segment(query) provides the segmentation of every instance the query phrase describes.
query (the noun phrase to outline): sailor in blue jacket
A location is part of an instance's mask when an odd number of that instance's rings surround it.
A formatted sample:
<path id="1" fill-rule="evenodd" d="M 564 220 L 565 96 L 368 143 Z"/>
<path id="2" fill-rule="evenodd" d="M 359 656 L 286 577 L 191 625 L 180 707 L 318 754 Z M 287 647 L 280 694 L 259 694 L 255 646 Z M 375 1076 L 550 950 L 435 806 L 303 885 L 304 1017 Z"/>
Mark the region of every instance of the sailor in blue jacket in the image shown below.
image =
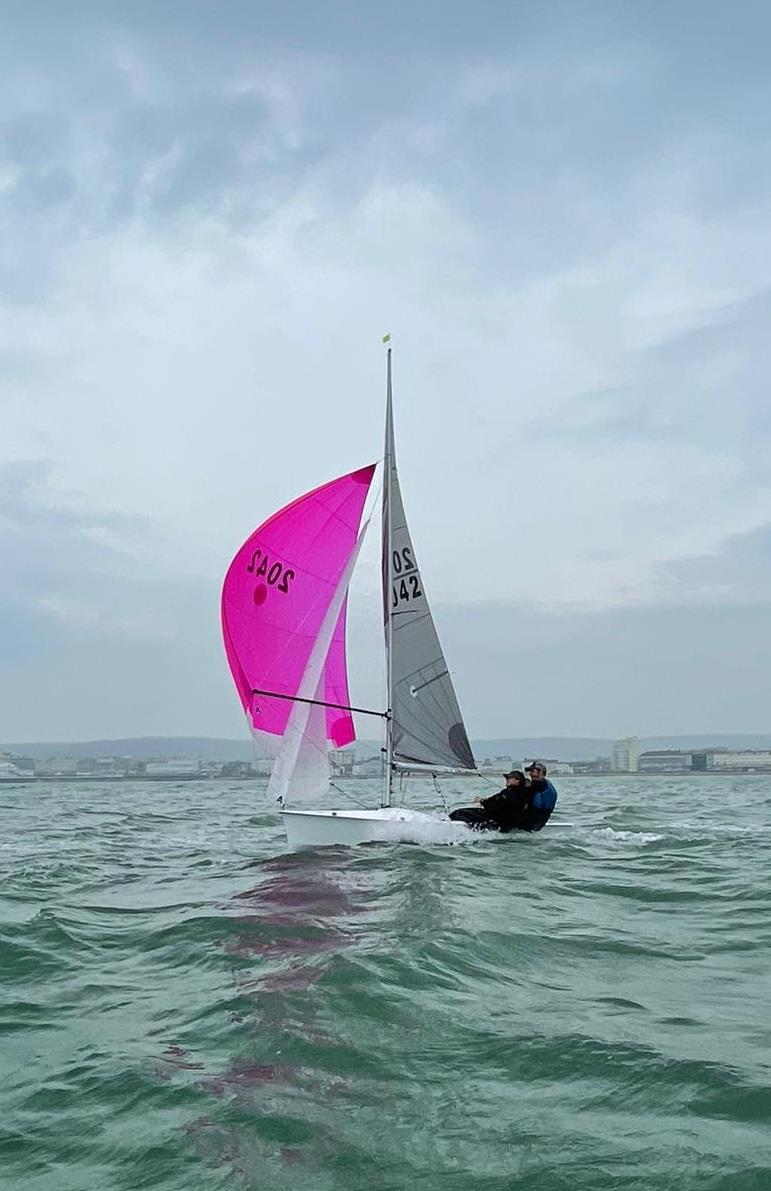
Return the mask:
<path id="1" fill-rule="evenodd" d="M 545 826 L 556 804 L 558 797 L 557 791 L 552 782 L 547 779 L 547 770 L 543 762 L 535 761 L 525 768 L 530 778 L 530 797 L 527 811 L 523 820 L 518 826 L 520 830 L 539 831 Z"/>
<path id="2" fill-rule="evenodd" d="M 499 831 L 505 833 L 513 831 L 539 832 L 546 824 L 556 804 L 558 795 L 555 787 L 546 777 L 546 766 L 537 760 L 528 767 L 529 783 L 525 784 L 525 775 L 519 770 L 505 774 L 506 787 L 498 793 L 486 798 L 476 798 L 478 806 L 461 808 L 452 811 L 449 816 L 450 820 L 462 822 L 473 829 L 481 831 Z"/>

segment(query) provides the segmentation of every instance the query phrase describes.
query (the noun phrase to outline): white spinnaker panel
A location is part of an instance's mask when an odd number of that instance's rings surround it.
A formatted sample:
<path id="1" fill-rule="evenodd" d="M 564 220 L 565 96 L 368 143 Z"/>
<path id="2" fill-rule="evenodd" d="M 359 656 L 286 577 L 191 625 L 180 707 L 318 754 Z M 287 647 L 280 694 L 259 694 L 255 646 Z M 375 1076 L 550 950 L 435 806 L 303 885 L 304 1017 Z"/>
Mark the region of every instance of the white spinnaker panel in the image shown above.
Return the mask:
<path id="1" fill-rule="evenodd" d="M 288 779 L 284 801 L 289 801 L 294 806 L 324 802 L 330 790 L 330 770 L 326 737 L 326 719 L 324 706 L 306 705 L 308 712 L 291 773 Z M 323 698 L 323 678 L 314 697 Z"/>
<path id="2" fill-rule="evenodd" d="M 328 790 L 330 774 L 326 739 L 326 721 L 323 707 L 299 700 L 322 700 L 324 667 L 334 632 L 368 526 L 369 520 L 363 527 L 322 623 L 320 631 L 312 650 L 272 770 L 267 795 L 283 802 L 306 801 L 324 796 Z"/>
<path id="3" fill-rule="evenodd" d="M 393 760 L 398 765 L 420 764 L 474 770 L 476 765 L 452 682 L 434 624 L 407 524 L 399 484 L 394 448 L 390 361 L 390 352 L 389 361 L 383 506 L 383 586 L 386 645 L 390 650 L 390 702 Z"/>

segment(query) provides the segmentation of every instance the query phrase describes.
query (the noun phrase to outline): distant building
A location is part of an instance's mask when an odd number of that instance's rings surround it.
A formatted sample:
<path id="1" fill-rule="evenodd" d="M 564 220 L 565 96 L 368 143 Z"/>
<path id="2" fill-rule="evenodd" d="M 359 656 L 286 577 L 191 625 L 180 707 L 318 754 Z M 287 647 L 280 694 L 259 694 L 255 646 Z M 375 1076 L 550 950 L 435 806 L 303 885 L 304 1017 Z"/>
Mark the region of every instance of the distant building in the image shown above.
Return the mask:
<path id="1" fill-rule="evenodd" d="M 356 751 L 353 749 L 346 748 L 342 749 L 334 749 L 329 751 L 329 761 L 334 775 L 339 776 L 350 776 L 354 773 L 354 769 L 356 762 Z"/>
<path id="2" fill-rule="evenodd" d="M 611 766 L 611 762 L 609 758 L 600 757 L 590 761 L 581 760 L 571 762 L 571 771 L 577 775 L 590 775 L 604 773 L 609 773 Z"/>
<path id="3" fill-rule="evenodd" d="M 247 779 L 258 775 L 262 775 L 250 762 L 240 761 L 233 761 L 222 764 L 219 771 L 219 776 L 225 778 Z"/>
<path id="4" fill-rule="evenodd" d="M 743 750 L 715 749 L 714 750 L 694 751 L 692 755 L 692 766 L 695 771 L 727 771 L 740 772 L 767 771 L 771 770 L 771 750 Z"/>
<path id="5" fill-rule="evenodd" d="M 478 765 L 478 771 L 485 775 L 496 776 L 500 776 L 515 769 L 521 769 L 523 763 L 514 761 L 510 756 L 497 755 L 491 758 L 486 758 Z"/>
<path id="6" fill-rule="evenodd" d="M 651 750 L 642 753 L 639 758 L 639 771 L 646 773 L 672 773 L 688 771 L 692 766 L 692 756 L 690 752 L 679 750 Z"/>
<path id="7" fill-rule="evenodd" d="M 536 759 L 540 761 L 546 766 L 548 775 L 562 775 L 571 774 L 574 772 L 573 763 L 552 758 L 543 758 L 541 757 Z M 523 762 L 523 768 L 532 763 L 534 759 Z"/>
<path id="8" fill-rule="evenodd" d="M 179 759 L 168 759 L 156 761 L 147 761 L 145 769 L 146 777 L 184 777 L 199 776 L 201 769 L 199 761 Z"/>
<path id="9" fill-rule="evenodd" d="M 641 753 L 641 741 L 636 737 L 628 737 L 616 741 L 613 746 L 612 753 L 612 769 L 617 772 L 633 773 L 638 771 Z"/>
<path id="10" fill-rule="evenodd" d="M 35 774 L 39 776 L 73 776 L 79 773 L 80 767 L 80 762 L 78 758 L 56 757 L 52 757 L 35 763 Z"/>
<path id="11" fill-rule="evenodd" d="M 107 775 L 124 774 L 126 770 L 126 761 L 119 758 L 109 757 L 102 757 L 94 760 L 94 771 L 98 773 Z"/>
<path id="12" fill-rule="evenodd" d="M 15 755 L 8 753 L 3 753 L 1 759 L 9 760 L 23 775 L 30 776 L 34 774 L 35 766 L 34 760 L 30 757 L 19 755 Z"/>
<path id="13" fill-rule="evenodd" d="M 357 758 L 354 776 L 361 778 L 368 777 L 382 777 L 383 771 L 383 755 L 379 753 L 371 756 L 359 759 Z"/>

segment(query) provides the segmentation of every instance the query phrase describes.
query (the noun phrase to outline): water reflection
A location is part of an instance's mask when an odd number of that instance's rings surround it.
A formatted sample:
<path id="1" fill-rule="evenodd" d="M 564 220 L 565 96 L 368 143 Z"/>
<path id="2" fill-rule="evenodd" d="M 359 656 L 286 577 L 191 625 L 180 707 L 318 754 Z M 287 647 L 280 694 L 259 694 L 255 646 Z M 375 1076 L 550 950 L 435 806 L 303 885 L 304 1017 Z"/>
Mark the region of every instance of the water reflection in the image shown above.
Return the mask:
<path id="1" fill-rule="evenodd" d="M 231 971 L 237 1007 L 231 1007 L 229 1021 L 238 1028 L 228 1039 L 237 1052 L 219 1070 L 199 1071 L 197 1058 L 174 1046 L 163 1055 L 165 1071 L 192 1078 L 201 1095 L 211 1100 L 212 1109 L 191 1122 L 187 1130 L 198 1156 L 236 1172 L 247 1186 L 262 1185 L 268 1167 L 275 1183 L 291 1165 L 296 1180 L 308 1179 L 332 1157 L 325 1153 L 328 1113 L 339 1097 L 366 1093 L 385 1030 L 398 1028 L 413 1037 L 419 1024 L 407 1003 L 408 989 L 437 978 L 431 942 L 454 927 L 448 885 L 456 871 L 449 853 L 417 848 L 380 847 L 371 849 L 328 849 L 272 857 L 249 867 L 249 885 L 220 906 L 224 931 L 219 945 Z M 366 1042 L 345 1023 L 371 1018 L 371 1032 Z M 396 959 L 407 946 L 413 958 Z"/>
<path id="2" fill-rule="evenodd" d="M 202 1074 L 195 1087 L 222 1106 L 214 1116 L 200 1116 L 187 1127 L 197 1152 L 208 1161 L 226 1165 L 246 1179 L 264 1174 L 267 1161 L 275 1172 L 306 1162 L 307 1154 L 296 1133 L 296 1096 L 301 1095 L 305 1103 L 321 1106 L 348 1086 L 348 1077 L 335 1071 L 328 1057 L 341 1049 L 341 1041 L 330 1034 L 326 1025 L 331 1019 L 323 986 L 324 978 L 338 957 L 359 945 L 365 936 L 374 880 L 357 870 L 357 857 L 348 849 L 327 849 L 274 857 L 250 866 L 251 884 L 220 907 L 227 927 L 221 946 L 232 967 L 235 991 L 240 1004 L 229 1020 L 238 1026 L 239 1051 L 222 1070 Z M 201 1066 L 182 1048 L 174 1045 L 163 1056 L 165 1070 L 190 1071 Z M 250 1111 L 251 1123 L 247 1136 L 242 1123 L 227 1123 L 228 1115 Z"/>

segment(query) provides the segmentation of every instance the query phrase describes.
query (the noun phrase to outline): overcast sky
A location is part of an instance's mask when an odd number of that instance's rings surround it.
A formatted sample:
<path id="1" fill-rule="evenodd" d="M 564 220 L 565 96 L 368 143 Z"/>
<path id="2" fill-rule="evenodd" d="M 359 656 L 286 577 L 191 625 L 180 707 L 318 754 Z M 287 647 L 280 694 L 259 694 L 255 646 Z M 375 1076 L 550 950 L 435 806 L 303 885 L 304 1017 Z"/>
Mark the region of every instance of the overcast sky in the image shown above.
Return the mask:
<path id="1" fill-rule="evenodd" d="M 298 493 L 377 458 L 382 450 L 385 330 L 393 333 L 397 446 L 404 494 L 423 573 L 472 737 L 770 730 L 771 651 L 771 116 L 771 6 L 764 2 L 649 2 L 337 2 L 5 0 L 0 14 L 0 740 L 73 739 L 144 734 L 245 734 L 219 638 L 219 586 L 230 557 L 256 524 Z M 383 700 L 375 535 L 353 590 L 349 640 L 356 700 Z"/>

